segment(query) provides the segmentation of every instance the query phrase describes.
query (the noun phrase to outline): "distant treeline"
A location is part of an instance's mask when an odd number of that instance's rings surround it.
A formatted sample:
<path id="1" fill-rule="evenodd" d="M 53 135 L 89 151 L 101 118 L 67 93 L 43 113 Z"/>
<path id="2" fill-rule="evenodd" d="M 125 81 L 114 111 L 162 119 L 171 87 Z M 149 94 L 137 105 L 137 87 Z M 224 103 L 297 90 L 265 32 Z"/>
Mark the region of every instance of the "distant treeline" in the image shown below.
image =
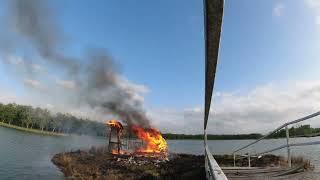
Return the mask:
<path id="1" fill-rule="evenodd" d="M 303 137 L 316 136 L 320 135 L 320 128 L 313 128 L 309 125 L 300 125 L 298 126 L 289 128 L 289 133 L 290 137 Z M 282 129 L 270 136 L 270 138 L 281 138 L 286 137 L 286 130 L 284 129 Z"/>
<path id="2" fill-rule="evenodd" d="M 251 134 L 236 134 L 234 135 L 230 134 L 218 135 L 208 134 L 207 137 L 208 140 L 228 140 L 239 139 L 237 140 L 244 139 L 256 139 L 262 137 L 262 135 L 260 134 L 255 133 Z M 203 135 L 203 134 L 190 135 L 182 134 L 173 134 L 169 133 L 167 134 L 163 134 L 163 137 L 166 139 L 173 139 L 171 140 L 178 139 L 187 139 L 202 140 L 204 136 Z"/>
<path id="3" fill-rule="evenodd" d="M 96 136 L 106 136 L 106 124 L 93 121 L 88 119 L 80 118 L 64 113 L 53 113 L 46 109 L 39 108 L 35 108 L 31 106 L 20 105 L 12 103 L 10 104 L 0 104 L 0 121 L 5 123 L 22 127 L 36 129 L 44 131 L 48 131 L 60 133 L 73 134 L 82 134 Z M 313 128 L 309 125 L 300 125 L 289 128 L 290 137 L 301 137 L 320 136 L 320 128 Z M 263 136 L 262 134 L 254 133 L 250 134 L 226 134 L 218 135 L 208 134 L 207 136 L 208 140 L 226 140 L 257 139 Z M 193 139 L 202 140 L 204 136 L 201 134 L 192 135 L 184 134 L 175 134 L 169 133 L 162 136 L 166 139 Z M 282 138 L 286 137 L 286 129 L 282 129 L 267 138 Z"/>
<path id="4" fill-rule="evenodd" d="M 47 110 L 48 109 L 35 108 L 28 106 L 13 104 L 0 104 L 0 121 L 6 123 L 27 128 L 38 129 L 44 131 L 48 131 L 62 133 L 84 134 L 88 135 L 99 136 L 104 136 L 106 129 L 106 125 L 102 123 L 97 122 L 86 119 L 78 118 L 69 114 L 59 113 L 53 113 Z"/>
<path id="5" fill-rule="evenodd" d="M 316 136 L 320 136 L 320 128 L 313 128 L 309 125 L 300 125 L 298 126 L 289 128 L 289 133 L 290 137 L 305 137 Z M 208 134 L 207 137 L 208 140 L 232 140 L 251 139 L 257 139 L 262 137 L 264 135 L 256 133 L 251 133 L 253 134 L 226 134 L 218 135 Z M 179 139 L 201 140 L 204 138 L 203 134 L 190 135 L 184 134 L 173 134 L 169 133 L 167 134 L 163 134 L 164 139 L 172 139 L 170 140 Z M 282 129 L 277 132 L 273 134 L 266 138 L 282 138 L 286 137 L 286 129 Z"/>

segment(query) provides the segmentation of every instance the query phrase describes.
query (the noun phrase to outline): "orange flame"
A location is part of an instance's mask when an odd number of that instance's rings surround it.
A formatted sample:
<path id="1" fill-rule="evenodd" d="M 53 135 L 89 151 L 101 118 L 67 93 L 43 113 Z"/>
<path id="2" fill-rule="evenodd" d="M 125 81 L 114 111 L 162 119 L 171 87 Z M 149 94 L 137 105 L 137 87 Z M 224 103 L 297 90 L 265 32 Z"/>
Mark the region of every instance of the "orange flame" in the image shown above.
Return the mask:
<path id="1" fill-rule="evenodd" d="M 122 150 L 121 149 L 119 153 L 118 150 L 114 149 L 113 150 L 112 148 L 111 153 L 116 155 L 119 154 L 124 154 L 126 153 Z"/>
<path id="2" fill-rule="evenodd" d="M 123 130 L 123 126 L 122 125 L 119 121 L 113 119 L 105 123 L 107 124 L 111 127 L 113 127 L 117 129 L 117 131 L 121 131 L 120 132 Z"/>
<path id="3" fill-rule="evenodd" d="M 153 128 L 149 129 L 145 129 L 141 127 L 134 125 L 131 127 L 134 133 L 136 134 L 138 138 L 143 140 L 146 143 L 145 147 L 138 149 L 137 152 L 152 153 L 166 153 L 168 149 L 167 143 L 165 139 L 163 138 L 161 134 L 157 129 Z"/>

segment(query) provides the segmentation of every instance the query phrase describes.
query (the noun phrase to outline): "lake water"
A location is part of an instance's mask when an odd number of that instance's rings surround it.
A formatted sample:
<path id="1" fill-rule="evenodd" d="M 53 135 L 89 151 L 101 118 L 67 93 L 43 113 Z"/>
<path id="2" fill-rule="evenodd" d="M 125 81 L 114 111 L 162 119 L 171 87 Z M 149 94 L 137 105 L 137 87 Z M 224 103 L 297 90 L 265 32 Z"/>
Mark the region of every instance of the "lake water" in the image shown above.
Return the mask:
<path id="1" fill-rule="evenodd" d="M 22 132 L 11 129 L 0 127 L 0 179 L 44 179 L 48 180 L 53 179 L 63 179 L 63 174 L 50 161 L 53 155 L 60 152 L 81 149 L 87 149 L 92 146 L 100 146 L 105 145 L 106 141 L 104 138 L 83 136 L 56 137 L 46 136 L 41 136 Z M 170 140 L 168 142 L 170 151 L 178 153 L 203 154 L 203 141 L 191 140 Z M 252 141 L 250 140 L 231 140 L 221 141 L 210 141 L 209 146 L 214 154 L 222 154 L 231 153 L 236 148 Z M 320 166 L 320 148 L 319 144 L 314 146 L 310 146 L 295 148 L 292 151 L 293 155 L 302 155 L 312 160 L 312 163 L 316 165 L 318 170 Z M 284 144 L 286 139 L 278 139 L 276 140 L 265 140 L 250 149 L 253 152 L 258 152 Z M 292 139 L 292 142 L 304 142 L 316 140 L 320 140 L 319 136 L 314 138 L 302 138 Z M 286 150 L 284 150 L 275 152 L 275 154 L 285 155 Z"/>

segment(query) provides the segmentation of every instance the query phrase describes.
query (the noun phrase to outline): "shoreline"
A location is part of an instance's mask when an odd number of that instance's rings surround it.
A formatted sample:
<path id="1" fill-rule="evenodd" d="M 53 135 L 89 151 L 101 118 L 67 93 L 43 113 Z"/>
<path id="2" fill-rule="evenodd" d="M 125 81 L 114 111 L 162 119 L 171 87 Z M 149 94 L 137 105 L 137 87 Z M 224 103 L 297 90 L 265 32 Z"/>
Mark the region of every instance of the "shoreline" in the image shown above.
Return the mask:
<path id="1" fill-rule="evenodd" d="M 0 126 L 13 129 L 29 133 L 37 134 L 41 135 L 52 136 L 67 136 L 67 134 L 52 132 L 47 131 L 43 131 L 36 129 L 27 128 L 14 125 L 1 122 L 0 121 Z"/>
<path id="2" fill-rule="evenodd" d="M 42 131 L 38 129 L 32 129 L 10 124 L 2 122 L 0 122 L 0 126 L 13 129 L 30 133 L 43 135 L 50 136 L 68 136 L 67 134 L 59 133 L 48 131 Z M 174 140 L 178 141 L 182 140 L 191 141 L 203 141 L 203 139 L 199 139 L 195 138 L 196 139 L 188 138 L 182 138 L 178 139 L 172 138 L 164 138 L 167 140 Z M 299 136 L 293 136 L 289 138 L 305 138 L 320 137 L 320 133 L 316 134 L 307 135 Z M 209 139 L 207 140 L 213 141 L 217 141 L 242 140 L 256 140 L 255 138 L 241 139 L 243 138 L 239 139 L 235 138 L 236 139 Z M 266 140 L 271 139 L 285 139 L 285 137 L 280 137 L 276 138 L 266 138 Z M 98 137 L 105 137 L 103 136 L 95 136 Z"/>
<path id="3" fill-rule="evenodd" d="M 238 140 L 258 140 L 256 139 L 206 139 L 209 141 L 227 141 L 231 140 L 229 141 Z M 305 136 L 293 136 L 289 138 L 305 138 L 320 137 L 320 133 L 319 135 Z M 167 140 L 191 140 L 198 141 L 202 141 L 205 139 L 178 139 L 164 138 Z M 266 140 L 281 139 L 286 139 L 286 137 L 280 137 L 278 138 L 267 138 L 263 140 Z"/>
<path id="4" fill-rule="evenodd" d="M 238 138 L 231 139 L 225 138 L 227 139 L 221 139 L 207 138 L 207 140 L 221 141 L 236 140 L 256 140 L 260 138 L 242 138 L 236 139 Z M 320 137 L 320 133 L 315 133 L 317 134 L 304 135 L 294 136 L 290 136 L 290 138 L 305 138 Z M 203 141 L 205 139 L 189 138 L 167 138 L 165 137 L 166 140 L 195 140 L 195 141 L 199 140 Z M 286 137 L 268 137 L 270 138 L 266 138 L 263 140 L 278 139 L 286 139 Z"/>

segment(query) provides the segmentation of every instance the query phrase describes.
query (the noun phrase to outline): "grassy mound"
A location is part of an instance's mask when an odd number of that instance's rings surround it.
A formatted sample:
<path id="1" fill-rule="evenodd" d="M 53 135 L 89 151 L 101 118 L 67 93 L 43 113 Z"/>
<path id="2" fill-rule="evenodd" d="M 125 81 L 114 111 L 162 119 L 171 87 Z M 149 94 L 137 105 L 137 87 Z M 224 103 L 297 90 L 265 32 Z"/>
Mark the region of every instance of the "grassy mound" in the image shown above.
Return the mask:
<path id="1" fill-rule="evenodd" d="M 80 151 L 56 154 L 52 159 L 52 162 L 60 168 L 67 178 L 76 179 L 205 179 L 205 175 L 204 160 L 203 156 L 199 156 L 182 154 L 176 154 L 169 158 L 171 159 L 160 160 L 155 157 L 149 157 L 139 156 L 141 157 L 126 155 L 114 155 L 106 152 L 93 150 L 87 151 Z"/>

